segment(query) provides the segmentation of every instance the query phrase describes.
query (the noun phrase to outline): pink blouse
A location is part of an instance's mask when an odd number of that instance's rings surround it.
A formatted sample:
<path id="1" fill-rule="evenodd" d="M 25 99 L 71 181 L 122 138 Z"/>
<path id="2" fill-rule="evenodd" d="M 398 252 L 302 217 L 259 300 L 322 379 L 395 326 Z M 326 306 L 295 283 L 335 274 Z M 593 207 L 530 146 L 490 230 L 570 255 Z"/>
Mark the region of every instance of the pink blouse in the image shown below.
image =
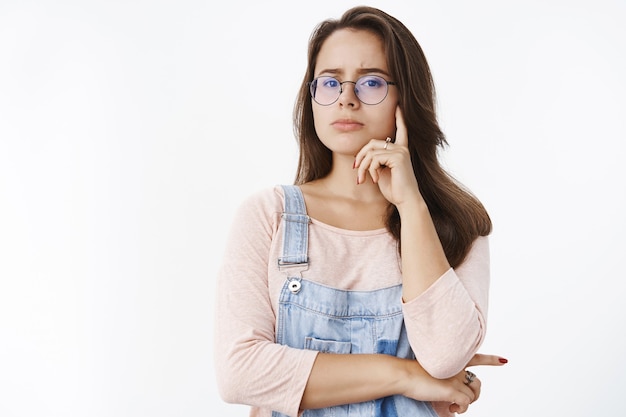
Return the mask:
<path id="1" fill-rule="evenodd" d="M 236 213 L 217 280 L 215 335 L 215 360 L 219 393 L 226 402 L 251 405 L 250 417 L 271 417 L 271 409 L 296 417 L 302 397 L 317 351 L 296 349 L 275 343 L 275 329 L 278 298 L 286 277 L 277 267 L 277 258 L 281 255 L 282 237 L 278 231 L 283 204 L 282 187 L 276 186 L 258 192 L 248 198 Z M 402 306 L 410 345 L 421 364 L 435 378 L 447 378 L 461 371 L 477 351 L 485 336 L 490 275 L 488 237 L 481 237 L 476 240 L 463 264 L 446 272 L 423 294 Z M 313 220 L 309 228 L 309 268 L 302 273 L 303 278 L 325 285 L 346 290 L 373 290 L 401 284 L 400 262 L 396 241 L 386 229 L 355 231 L 341 229 Z M 440 416 L 449 416 L 448 404 L 434 403 L 434 407 Z"/>

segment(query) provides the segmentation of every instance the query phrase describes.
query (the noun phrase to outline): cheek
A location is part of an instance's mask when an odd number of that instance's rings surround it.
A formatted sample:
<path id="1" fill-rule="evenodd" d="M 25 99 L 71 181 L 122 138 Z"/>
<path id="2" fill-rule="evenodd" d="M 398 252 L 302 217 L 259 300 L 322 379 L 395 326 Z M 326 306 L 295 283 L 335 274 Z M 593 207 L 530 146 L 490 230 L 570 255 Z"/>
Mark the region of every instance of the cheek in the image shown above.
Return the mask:
<path id="1" fill-rule="evenodd" d="M 328 117 L 324 112 L 324 108 L 320 108 L 320 107 L 314 104 L 312 110 L 313 120 L 315 129 L 319 132 L 323 127 L 323 126 L 327 124 L 325 121 Z"/>
<path id="2" fill-rule="evenodd" d="M 395 113 L 395 106 L 390 109 L 386 109 L 382 114 L 380 119 L 378 123 L 382 130 L 384 130 L 384 136 L 394 136 L 396 128 Z"/>
<path id="3" fill-rule="evenodd" d="M 398 103 L 397 97 L 393 94 L 390 94 L 382 104 L 385 106 L 381 109 L 381 118 L 380 123 L 390 135 L 395 133 L 396 125 L 396 121 L 395 114 Z"/>

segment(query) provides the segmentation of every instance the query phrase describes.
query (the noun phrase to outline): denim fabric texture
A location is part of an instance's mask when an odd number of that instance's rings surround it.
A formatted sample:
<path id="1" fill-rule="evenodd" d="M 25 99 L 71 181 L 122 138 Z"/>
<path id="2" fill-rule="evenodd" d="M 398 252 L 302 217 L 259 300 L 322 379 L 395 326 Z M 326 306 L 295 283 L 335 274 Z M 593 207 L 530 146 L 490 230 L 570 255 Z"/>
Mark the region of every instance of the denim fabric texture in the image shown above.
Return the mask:
<path id="1" fill-rule="evenodd" d="M 282 219 L 285 223 L 282 255 L 278 262 L 279 268 L 285 272 L 286 278 L 280 297 L 276 339 L 277 343 L 300 349 L 309 349 L 321 352 L 341 354 L 364 354 L 379 353 L 414 359 L 414 355 L 409 344 L 403 320 L 401 301 L 401 285 L 370 291 L 350 291 L 328 287 L 302 278 L 301 272 L 308 268 L 308 228 L 311 219 L 307 216 L 303 197 L 298 186 L 284 185 L 285 205 Z M 430 404 L 397 395 L 372 401 L 304 411 L 303 417 L 438 417 Z M 288 417 L 283 414 L 274 411 L 271 417 Z"/>

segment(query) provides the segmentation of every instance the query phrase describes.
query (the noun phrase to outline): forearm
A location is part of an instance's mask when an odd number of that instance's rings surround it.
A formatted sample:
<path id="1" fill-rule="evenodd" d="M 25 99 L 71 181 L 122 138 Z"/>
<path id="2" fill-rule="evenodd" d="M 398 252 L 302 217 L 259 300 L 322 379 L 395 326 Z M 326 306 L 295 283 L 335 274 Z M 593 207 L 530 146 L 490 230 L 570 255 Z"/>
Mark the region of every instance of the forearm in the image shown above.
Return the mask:
<path id="1" fill-rule="evenodd" d="M 474 241 L 464 262 L 456 268 L 447 270 L 424 294 L 410 302 L 403 304 L 403 311 L 408 337 L 414 352 L 423 367 L 436 378 L 443 378 L 459 371 L 477 350 L 485 336 L 487 317 L 490 275 L 489 264 L 489 242 L 487 237 L 480 237 Z"/>
<path id="2" fill-rule="evenodd" d="M 447 271 L 450 267 L 426 204 L 421 196 L 398 208 L 401 219 L 401 250 L 403 285 L 403 301 L 408 302 L 420 295 L 425 291 L 440 277 Z"/>
<path id="3" fill-rule="evenodd" d="M 409 366 L 419 366 L 417 362 L 392 356 L 379 354 L 335 354 L 321 353 L 318 354 L 306 386 L 302 400 L 301 409 L 320 408 L 373 400 L 392 395 L 401 394 L 409 374 Z"/>

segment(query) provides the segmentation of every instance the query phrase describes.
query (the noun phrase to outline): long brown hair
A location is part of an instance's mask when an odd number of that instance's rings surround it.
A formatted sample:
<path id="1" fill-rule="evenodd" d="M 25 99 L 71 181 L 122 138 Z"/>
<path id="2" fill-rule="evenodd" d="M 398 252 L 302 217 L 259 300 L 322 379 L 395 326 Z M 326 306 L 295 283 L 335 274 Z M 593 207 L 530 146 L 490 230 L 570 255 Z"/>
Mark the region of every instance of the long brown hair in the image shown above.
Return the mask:
<path id="1" fill-rule="evenodd" d="M 325 40 L 337 30 L 348 28 L 369 31 L 380 37 L 383 43 L 391 76 L 397 83 L 399 94 L 399 105 L 403 113 L 408 133 L 408 145 L 414 172 L 424 199 L 429 209 L 448 260 L 452 267 L 456 267 L 462 263 L 473 241 L 479 236 L 487 236 L 491 231 L 492 225 L 489 215 L 479 200 L 442 168 L 438 159 L 438 148 L 447 145 L 446 139 L 438 124 L 435 109 L 436 98 L 433 79 L 425 55 L 412 33 L 397 19 L 378 9 L 360 6 L 347 10 L 339 20 L 331 19 L 323 21 L 314 30 L 309 41 L 307 69 L 294 107 L 294 132 L 299 142 L 300 152 L 295 184 L 301 184 L 324 177 L 330 172 L 332 165 L 332 153 L 320 140 L 315 131 L 310 93 L 307 83 L 313 79 L 318 54 Z M 386 220 L 387 229 L 400 241 L 400 217 L 396 207 L 390 204 Z"/>

